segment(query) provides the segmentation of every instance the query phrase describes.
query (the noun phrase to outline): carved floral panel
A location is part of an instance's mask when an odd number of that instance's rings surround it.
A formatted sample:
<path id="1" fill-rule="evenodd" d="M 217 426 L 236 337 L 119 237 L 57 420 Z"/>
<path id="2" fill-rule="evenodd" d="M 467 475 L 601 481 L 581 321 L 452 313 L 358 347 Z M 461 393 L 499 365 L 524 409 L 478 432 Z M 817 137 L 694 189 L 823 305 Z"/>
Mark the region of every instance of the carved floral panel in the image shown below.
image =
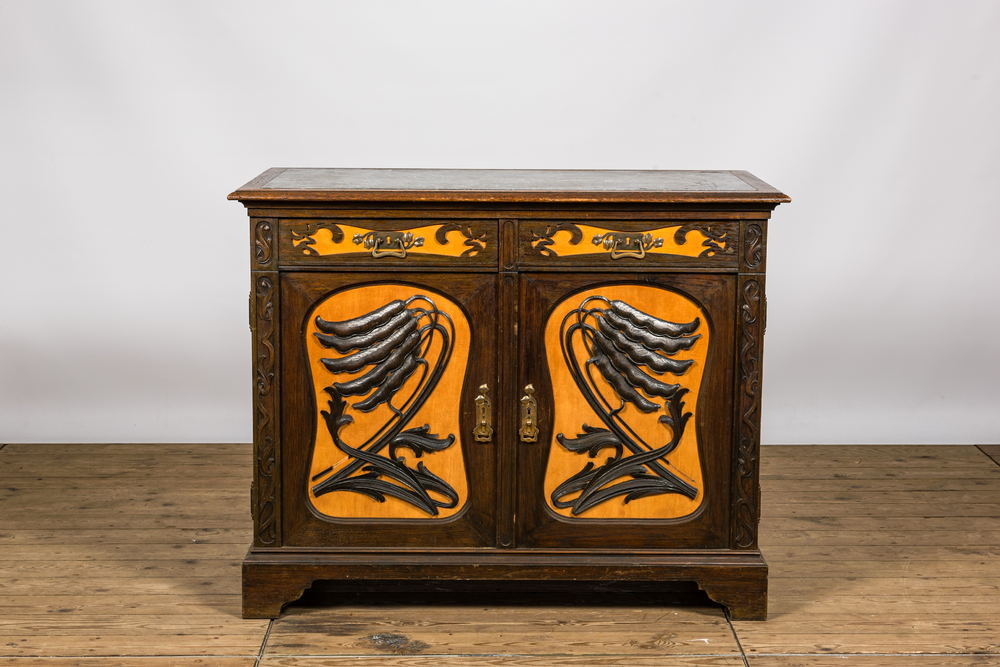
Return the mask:
<path id="1" fill-rule="evenodd" d="M 309 501 L 319 514 L 339 518 L 444 518 L 458 513 L 467 501 L 467 479 L 459 435 L 460 398 L 470 349 L 470 326 L 460 307 L 445 296 L 424 288 L 395 284 L 381 284 L 346 289 L 323 300 L 309 314 L 304 334 L 315 400 L 315 435 L 307 490 Z"/>
<path id="2" fill-rule="evenodd" d="M 567 518 L 600 519 L 675 519 L 695 513 L 705 498 L 696 425 L 699 395 L 712 335 L 706 314 L 696 302 L 672 290 L 644 285 L 612 285 L 572 295 L 555 306 L 545 327 L 545 346 L 554 397 L 555 415 L 544 491 L 550 509 Z"/>

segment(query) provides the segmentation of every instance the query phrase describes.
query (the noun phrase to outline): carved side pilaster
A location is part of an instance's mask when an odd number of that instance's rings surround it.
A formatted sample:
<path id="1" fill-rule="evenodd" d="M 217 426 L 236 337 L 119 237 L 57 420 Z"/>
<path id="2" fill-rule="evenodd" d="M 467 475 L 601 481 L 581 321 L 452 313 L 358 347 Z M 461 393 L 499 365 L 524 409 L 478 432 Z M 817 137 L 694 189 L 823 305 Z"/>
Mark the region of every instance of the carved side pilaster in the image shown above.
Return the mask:
<path id="1" fill-rule="evenodd" d="M 736 435 L 737 451 L 734 465 L 733 496 L 734 517 L 732 539 L 733 549 L 757 549 L 757 531 L 760 513 L 759 500 L 759 473 L 762 337 L 764 279 L 762 275 L 740 276 L 739 282 L 737 355 L 736 422 Z"/>
<path id="2" fill-rule="evenodd" d="M 277 352 L 277 324 L 278 316 L 277 273 L 253 273 L 254 289 L 253 307 L 254 387 L 254 454 L 255 460 L 253 490 L 254 538 L 254 546 L 281 546 L 280 511 L 277 489 L 280 462 L 278 443 L 278 404 L 276 399 L 278 371 Z"/>
<path id="3" fill-rule="evenodd" d="M 251 261 L 253 270 L 270 269 L 275 263 L 275 243 L 276 221 L 265 219 L 254 219 L 251 226 L 251 246 L 252 250 Z"/>
<path id="4" fill-rule="evenodd" d="M 742 225 L 740 261 L 740 272 L 755 273 L 764 273 L 766 266 L 766 220 L 761 220 L 743 221 Z"/>

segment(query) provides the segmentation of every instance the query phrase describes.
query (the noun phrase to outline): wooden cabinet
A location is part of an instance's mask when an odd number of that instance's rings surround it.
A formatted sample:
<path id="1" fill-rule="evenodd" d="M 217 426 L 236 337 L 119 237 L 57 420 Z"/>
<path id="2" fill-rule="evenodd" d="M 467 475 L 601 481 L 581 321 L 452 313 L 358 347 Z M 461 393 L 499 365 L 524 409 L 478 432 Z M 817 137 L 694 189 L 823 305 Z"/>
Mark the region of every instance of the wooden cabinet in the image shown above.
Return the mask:
<path id="1" fill-rule="evenodd" d="M 230 195 L 248 208 L 251 234 L 255 470 L 252 496 L 255 540 L 243 564 L 244 616 L 272 617 L 317 580 L 376 582 L 408 580 L 564 581 L 695 582 L 737 618 L 765 618 L 767 567 L 757 547 L 760 388 L 767 219 L 787 197 L 745 172 L 617 172 L 271 169 Z"/>

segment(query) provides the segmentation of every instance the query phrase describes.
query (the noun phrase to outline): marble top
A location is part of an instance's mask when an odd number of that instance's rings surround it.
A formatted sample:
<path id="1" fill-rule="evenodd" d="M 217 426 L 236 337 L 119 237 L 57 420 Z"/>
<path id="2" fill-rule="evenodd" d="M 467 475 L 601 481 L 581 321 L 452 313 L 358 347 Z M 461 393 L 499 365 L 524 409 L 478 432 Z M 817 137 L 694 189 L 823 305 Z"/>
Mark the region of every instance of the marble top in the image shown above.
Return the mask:
<path id="1" fill-rule="evenodd" d="M 570 170 L 360 169 L 321 168 L 275 168 L 265 172 L 230 195 L 230 199 L 243 200 L 410 199 L 428 201 L 608 201 L 762 200 L 773 202 L 789 201 L 785 195 L 745 171 L 615 170 Z"/>
<path id="2" fill-rule="evenodd" d="M 608 192 L 662 191 L 683 192 L 752 191 L 757 189 L 728 171 L 671 171 L 631 170 L 609 171 L 587 170 L 475 170 L 441 169 L 344 169 L 299 168 L 285 170 L 264 185 L 262 189 L 317 190 L 460 190 L 533 192 L 552 191 Z"/>

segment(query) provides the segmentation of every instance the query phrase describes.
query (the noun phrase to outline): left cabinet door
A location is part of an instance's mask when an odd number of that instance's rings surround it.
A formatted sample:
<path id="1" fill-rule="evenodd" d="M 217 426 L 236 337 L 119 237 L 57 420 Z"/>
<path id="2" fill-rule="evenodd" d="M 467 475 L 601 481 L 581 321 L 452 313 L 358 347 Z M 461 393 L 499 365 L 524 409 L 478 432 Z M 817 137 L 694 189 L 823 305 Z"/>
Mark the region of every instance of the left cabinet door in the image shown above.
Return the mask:
<path id="1" fill-rule="evenodd" d="M 281 415 L 283 546 L 336 547 L 478 547 L 495 545 L 497 438 L 480 422 L 493 419 L 492 404 L 497 383 L 496 340 L 497 274 L 288 272 L 281 276 Z"/>

